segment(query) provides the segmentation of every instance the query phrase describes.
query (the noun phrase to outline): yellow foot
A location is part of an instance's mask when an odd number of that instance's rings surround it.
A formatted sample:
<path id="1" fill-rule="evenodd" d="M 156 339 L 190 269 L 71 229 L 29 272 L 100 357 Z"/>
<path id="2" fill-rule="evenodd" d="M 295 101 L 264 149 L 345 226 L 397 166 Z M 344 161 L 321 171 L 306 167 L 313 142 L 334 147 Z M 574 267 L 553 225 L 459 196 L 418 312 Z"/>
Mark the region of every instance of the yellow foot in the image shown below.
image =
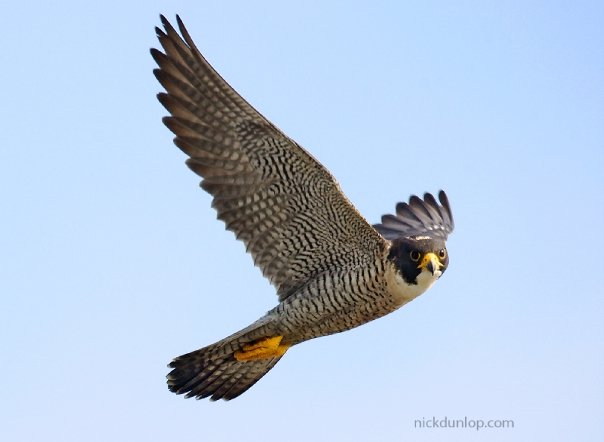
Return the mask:
<path id="1" fill-rule="evenodd" d="M 288 345 L 280 345 L 283 336 L 276 336 L 259 340 L 247 345 L 244 345 L 242 350 L 234 352 L 234 357 L 239 361 L 246 361 L 264 359 L 282 356 L 290 346 Z"/>

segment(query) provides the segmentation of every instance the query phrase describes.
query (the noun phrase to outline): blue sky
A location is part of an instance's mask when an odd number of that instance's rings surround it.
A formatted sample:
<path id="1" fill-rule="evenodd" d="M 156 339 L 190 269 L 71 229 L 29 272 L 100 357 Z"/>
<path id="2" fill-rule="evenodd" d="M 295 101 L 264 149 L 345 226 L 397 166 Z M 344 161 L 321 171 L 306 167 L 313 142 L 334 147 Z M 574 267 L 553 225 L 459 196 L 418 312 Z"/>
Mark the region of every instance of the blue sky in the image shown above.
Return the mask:
<path id="1" fill-rule="evenodd" d="M 601 265 L 604 219 L 604 5 L 600 2 L 296 2 L 65 2 L 58 4 L 7 4 L 3 10 L 0 176 L 2 223 L 0 238 L 0 343 L 3 353 L 0 439 L 13 441 L 202 440 L 393 440 L 435 441 L 600 440 L 604 439 L 604 308 Z M 204 55 L 243 96 L 331 170 L 352 202 L 373 223 L 412 193 L 447 189 L 457 225 L 449 243 L 450 269 L 432 290 L 397 312 L 353 331 L 303 344 L 291 350 L 274 370 L 243 396 L 229 403 L 187 400 L 167 392 L 164 378 L 170 358 L 216 341 L 252 322 L 277 302 L 272 288 L 210 208 L 210 197 L 202 191 L 160 119 L 165 113 L 154 96 L 162 89 L 153 76 L 149 47 L 157 46 L 154 30 L 160 13 L 181 15 Z M 414 419 L 513 419 L 513 430 L 414 429 Z"/>

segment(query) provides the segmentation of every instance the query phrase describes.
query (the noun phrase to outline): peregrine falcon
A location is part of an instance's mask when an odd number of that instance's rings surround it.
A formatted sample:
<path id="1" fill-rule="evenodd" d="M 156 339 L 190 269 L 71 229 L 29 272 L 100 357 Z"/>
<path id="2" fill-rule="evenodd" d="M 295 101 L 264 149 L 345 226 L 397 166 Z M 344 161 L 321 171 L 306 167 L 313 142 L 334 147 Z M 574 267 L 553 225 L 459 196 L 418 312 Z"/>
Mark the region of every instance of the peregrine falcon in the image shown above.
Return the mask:
<path id="1" fill-rule="evenodd" d="M 174 359 L 167 380 L 170 391 L 190 397 L 231 400 L 244 393 L 273 367 L 292 346 L 311 339 L 349 330 L 394 311 L 426 291 L 446 270 L 449 261 L 445 241 L 455 226 L 446 194 L 441 190 L 437 200 L 430 193 L 396 204 L 396 214 L 383 216 L 380 224 L 370 225 L 345 196 L 333 176 L 311 155 L 253 108 L 217 73 L 201 54 L 178 16 L 179 32 L 161 15 L 164 30 L 155 28 L 163 52 L 151 48 L 151 53 L 158 66 L 153 73 L 166 91 L 158 94 L 158 99 L 171 115 L 162 120 L 175 135 L 174 142 L 188 157 L 186 165 L 202 178 L 201 187 L 213 196 L 212 205 L 218 216 L 244 245 L 264 275 L 275 286 L 279 303 L 251 325 L 218 342 Z"/>

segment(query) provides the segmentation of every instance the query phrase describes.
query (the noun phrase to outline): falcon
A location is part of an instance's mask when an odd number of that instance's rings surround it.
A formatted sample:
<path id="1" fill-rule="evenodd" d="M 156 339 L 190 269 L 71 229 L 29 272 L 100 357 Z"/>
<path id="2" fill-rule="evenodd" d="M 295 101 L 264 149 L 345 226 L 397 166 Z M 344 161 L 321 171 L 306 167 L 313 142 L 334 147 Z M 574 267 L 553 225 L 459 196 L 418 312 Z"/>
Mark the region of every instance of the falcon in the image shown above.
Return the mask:
<path id="1" fill-rule="evenodd" d="M 189 397 L 231 400 L 242 394 L 273 368 L 290 348 L 307 340 L 348 330 L 393 312 L 429 289 L 447 268 L 449 260 L 445 243 L 454 226 L 452 214 L 446 194 L 441 190 L 436 199 L 430 192 L 397 204 L 395 214 L 384 215 L 379 224 L 370 225 L 345 196 L 333 176 L 310 154 L 265 118 L 237 93 L 212 67 L 201 54 L 178 16 L 178 31 L 161 15 L 164 30 L 155 28 L 162 50 L 150 49 L 158 68 L 153 72 L 166 92 L 158 93 L 158 99 L 170 114 L 162 121 L 175 134 L 174 143 L 189 157 L 185 164 L 201 178 L 201 187 L 213 196 L 212 205 L 221 221 L 244 243 L 254 262 L 275 287 L 279 302 L 274 308 L 245 328 L 213 344 L 176 358 L 168 365 L 173 369 L 167 376 L 169 391 Z"/>

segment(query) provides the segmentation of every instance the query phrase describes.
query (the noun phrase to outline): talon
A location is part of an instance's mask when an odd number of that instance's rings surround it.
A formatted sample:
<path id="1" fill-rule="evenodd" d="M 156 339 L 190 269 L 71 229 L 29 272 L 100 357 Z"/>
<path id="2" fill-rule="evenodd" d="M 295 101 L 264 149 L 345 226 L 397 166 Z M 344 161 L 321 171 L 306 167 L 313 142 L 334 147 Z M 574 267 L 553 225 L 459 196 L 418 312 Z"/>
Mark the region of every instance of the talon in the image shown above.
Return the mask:
<path id="1" fill-rule="evenodd" d="M 280 345 L 283 336 L 273 336 L 275 337 L 266 338 L 243 346 L 242 350 L 234 352 L 234 357 L 239 361 L 245 361 L 263 359 L 282 356 L 290 346 L 288 345 Z"/>

